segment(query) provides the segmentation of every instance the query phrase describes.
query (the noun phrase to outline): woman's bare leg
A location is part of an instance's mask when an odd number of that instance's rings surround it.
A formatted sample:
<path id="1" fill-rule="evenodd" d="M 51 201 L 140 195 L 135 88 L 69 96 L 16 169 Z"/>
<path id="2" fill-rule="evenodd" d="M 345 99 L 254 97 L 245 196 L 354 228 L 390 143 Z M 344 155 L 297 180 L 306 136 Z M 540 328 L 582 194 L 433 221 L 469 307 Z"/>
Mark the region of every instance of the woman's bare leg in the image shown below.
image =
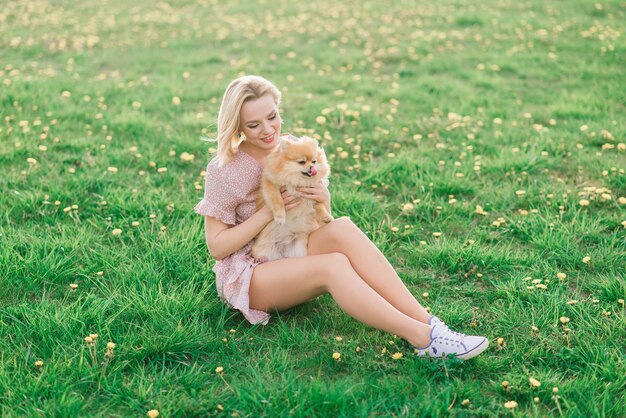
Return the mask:
<path id="1" fill-rule="evenodd" d="M 250 307 L 264 311 L 283 310 L 294 306 L 328 292 L 344 312 L 366 325 L 400 336 L 416 347 L 423 347 L 429 345 L 431 327 L 406 315 L 397 309 L 371 287 L 358 275 L 345 255 L 337 252 L 312 256 L 289 258 L 260 264 L 254 269 L 249 292 L 250 296 Z"/>
<path id="2" fill-rule="evenodd" d="M 373 289 L 398 310 L 412 318 L 422 322 L 427 323 L 430 317 L 428 313 L 409 291 L 386 258 L 361 230 L 348 218 L 340 218 L 311 233 L 308 246 L 309 255 L 316 255 L 337 252 L 345 255 L 358 275 Z"/>

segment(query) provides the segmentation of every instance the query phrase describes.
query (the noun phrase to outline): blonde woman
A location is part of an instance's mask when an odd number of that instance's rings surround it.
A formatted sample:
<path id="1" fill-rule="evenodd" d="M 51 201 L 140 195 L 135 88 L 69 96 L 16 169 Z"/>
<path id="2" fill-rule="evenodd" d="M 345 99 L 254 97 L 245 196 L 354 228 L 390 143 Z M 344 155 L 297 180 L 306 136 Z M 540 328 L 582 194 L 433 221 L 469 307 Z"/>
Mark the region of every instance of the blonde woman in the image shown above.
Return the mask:
<path id="1" fill-rule="evenodd" d="M 281 120 L 279 109 L 281 94 L 274 84 L 259 76 L 243 76 L 232 81 L 225 91 L 217 121 L 217 155 L 207 165 L 204 199 L 194 208 L 196 212 L 204 216 L 206 242 L 210 253 L 216 261 L 213 269 L 220 298 L 242 313 L 250 323 L 267 323 L 271 312 L 284 310 L 326 293 L 330 294 L 342 310 L 362 323 L 402 337 L 415 347 L 418 354 L 439 357 L 451 354 L 463 359 L 475 357 L 490 345 L 485 337 L 469 336 L 452 331 L 442 321 L 428 313 L 408 290 L 386 258 L 359 228 L 347 218 L 337 219 L 310 234 L 307 256 L 288 258 L 261 263 L 251 257 L 251 241 L 273 219 L 271 211 L 265 207 L 257 211 L 255 201 L 265 159 L 281 142 Z M 311 199 L 324 204 L 330 212 L 331 198 L 326 183 L 300 190 L 302 197 L 297 198 L 284 192 L 282 197 L 288 211 L 299 204 L 299 199 Z"/>

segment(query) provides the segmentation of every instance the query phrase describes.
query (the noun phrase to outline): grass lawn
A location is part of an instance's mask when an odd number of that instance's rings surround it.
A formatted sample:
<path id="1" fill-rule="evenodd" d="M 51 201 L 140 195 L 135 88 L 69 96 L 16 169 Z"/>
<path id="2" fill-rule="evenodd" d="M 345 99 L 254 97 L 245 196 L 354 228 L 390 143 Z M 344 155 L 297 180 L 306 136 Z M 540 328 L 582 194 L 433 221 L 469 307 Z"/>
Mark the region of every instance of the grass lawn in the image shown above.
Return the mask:
<path id="1" fill-rule="evenodd" d="M 156 409 L 162 417 L 391 416 L 503 416 L 624 417 L 626 413 L 626 45 L 624 1 L 360 1 L 98 1 L 4 0 L 0 18 L 0 416 L 143 416 Z M 203 171 L 216 146 L 199 138 L 213 135 L 222 93 L 229 81 L 241 74 L 260 74 L 275 82 L 283 92 L 283 131 L 319 138 L 330 158 L 333 215 L 350 217 L 385 253 L 419 301 L 459 331 L 489 336 L 491 347 L 471 361 L 420 359 L 403 340 L 357 323 L 325 296 L 273 317 L 267 326 L 253 326 L 219 302 L 204 238 L 202 218 L 191 211 L 203 195 Z"/>

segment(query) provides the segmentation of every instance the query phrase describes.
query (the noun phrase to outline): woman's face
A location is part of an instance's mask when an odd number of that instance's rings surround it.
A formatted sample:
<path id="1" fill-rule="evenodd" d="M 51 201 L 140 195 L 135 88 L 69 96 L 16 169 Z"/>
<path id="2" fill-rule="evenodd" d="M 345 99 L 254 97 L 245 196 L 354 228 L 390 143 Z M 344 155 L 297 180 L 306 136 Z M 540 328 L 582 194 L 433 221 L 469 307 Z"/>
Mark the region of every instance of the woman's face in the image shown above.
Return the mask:
<path id="1" fill-rule="evenodd" d="M 278 112 L 278 108 L 272 95 L 268 94 L 257 99 L 245 102 L 242 106 L 240 113 L 241 125 L 240 129 L 242 134 L 245 135 L 246 139 L 242 146 L 246 143 L 245 148 L 254 147 L 259 151 L 267 150 L 268 151 L 273 150 L 279 143 L 280 130 L 282 121 Z"/>

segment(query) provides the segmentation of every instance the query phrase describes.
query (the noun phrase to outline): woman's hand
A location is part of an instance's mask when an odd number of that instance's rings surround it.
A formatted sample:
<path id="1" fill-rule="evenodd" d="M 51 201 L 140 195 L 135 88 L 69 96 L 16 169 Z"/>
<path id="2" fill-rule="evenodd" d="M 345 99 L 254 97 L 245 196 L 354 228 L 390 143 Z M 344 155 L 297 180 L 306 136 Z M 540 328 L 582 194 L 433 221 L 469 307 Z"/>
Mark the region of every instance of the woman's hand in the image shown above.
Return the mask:
<path id="1" fill-rule="evenodd" d="M 288 211 L 291 209 L 295 208 L 297 206 L 301 203 L 301 199 L 288 193 L 285 187 L 283 186 L 280 190 L 283 201 L 284 207 L 285 205 L 285 210 Z"/>
<path id="2" fill-rule="evenodd" d="M 330 213 L 330 193 L 326 185 L 321 182 L 317 182 L 313 187 L 300 187 L 296 190 L 301 193 L 302 197 L 308 199 L 313 200 L 320 203 L 323 203 Z"/>

